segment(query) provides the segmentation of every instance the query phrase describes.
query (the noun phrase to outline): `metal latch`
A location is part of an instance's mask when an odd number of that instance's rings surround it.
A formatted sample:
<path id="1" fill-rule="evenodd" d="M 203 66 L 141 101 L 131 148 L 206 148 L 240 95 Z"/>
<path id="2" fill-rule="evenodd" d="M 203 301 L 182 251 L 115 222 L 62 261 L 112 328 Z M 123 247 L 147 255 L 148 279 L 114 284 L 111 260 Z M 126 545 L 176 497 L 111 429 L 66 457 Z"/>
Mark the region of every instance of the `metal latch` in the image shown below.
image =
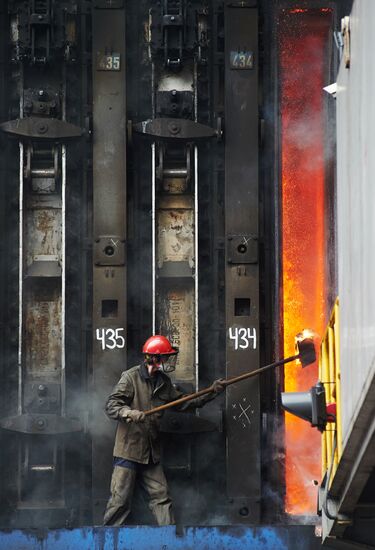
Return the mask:
<path id="1" fill-rule="evenodd" d="M 40 414 L 23 414 L 11 417 L 7 417 L 0 419 L 0 427 L 6 430 L 29 434 L 53 434 L 77 432 L 82 430 L 82 425 L 79 420 L 60 416 L 56 414 L 49 414 L 44 413 Z"/>
<path id="2" fill-rule="evenodd" d="M 125 241 L 121 236 L 110 235 L 108 236 L 99 236 L 94 243 L 94 265 L 111 266 L 120 266 L 125 264 Z"/>
<path id="3" fill-rule="evenodd" d="M 53 118 L 43 117 L 29 117 L 27 118 L 11 120 L 0 124 L 0 130 L 13 136 L 21 138 L 24 137 L 33 139 L 64 140 L 78 138 L 82 136 L 83 130 L 79 127 L 65 121 Z"/>
<path id="4" fill-rule="evenodd" d="M 205 140 L 207 139 L 220 137 L 219 130 L 187 119 L 173 118 L 157 118 L 146 120 L 133 125 L 133 131 L 153 139 L 166 140 L 191 141 Z"/>
<path id="5" fill-rule="evenodd" d="M 229 235 L 227 238 L 227 261 L 231 264 L 254 264 L 258 263 L 258 238 L 254 235 Z"/>

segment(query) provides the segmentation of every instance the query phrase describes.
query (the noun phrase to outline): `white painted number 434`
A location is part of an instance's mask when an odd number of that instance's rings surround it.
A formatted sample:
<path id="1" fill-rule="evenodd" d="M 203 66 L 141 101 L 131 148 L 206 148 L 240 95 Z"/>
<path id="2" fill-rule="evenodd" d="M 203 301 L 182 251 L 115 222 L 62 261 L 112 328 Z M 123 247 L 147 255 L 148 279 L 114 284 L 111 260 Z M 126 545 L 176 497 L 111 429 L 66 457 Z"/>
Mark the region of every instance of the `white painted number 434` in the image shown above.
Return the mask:
<path id="1" fill-rule="evenodd" d="M 257 334 L 255 328 L 249 328 L 229 327 L 229 338 L 234 341 L 234 349 L 236 350 L 241 349 L 245 349 L 249 348 L 255 350 L 257 347 Z"/>
<path id="2" fill-rule="evenodd" d="M 125 339 L 121 332 L 124 332 L 124 328 L 118 328 L 114 329 L 110 328 L 103 328 L 99 329 L 96 329 L 96 340 L 100 341 L 102 350 L 108 349 L 111 350 L 116 349 L 121 349 L 125 347 Z"/>

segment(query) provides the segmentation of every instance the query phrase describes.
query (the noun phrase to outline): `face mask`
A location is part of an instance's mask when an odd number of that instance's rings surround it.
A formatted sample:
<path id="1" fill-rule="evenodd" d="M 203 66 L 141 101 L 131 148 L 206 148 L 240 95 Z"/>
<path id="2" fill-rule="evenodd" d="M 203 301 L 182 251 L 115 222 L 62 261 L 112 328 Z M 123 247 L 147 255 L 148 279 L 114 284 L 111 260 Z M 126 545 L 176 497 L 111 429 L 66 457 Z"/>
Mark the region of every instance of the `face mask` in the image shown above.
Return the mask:
<path id="1" fill-rule="evenodd" d="M 176 367 L 177 358 L 178 352 L 173 354 L 146 356 L 147 363 L 157 366 L 159 370 L 161 370 L 166 373 L 169 373 L 174 371 Z"/>

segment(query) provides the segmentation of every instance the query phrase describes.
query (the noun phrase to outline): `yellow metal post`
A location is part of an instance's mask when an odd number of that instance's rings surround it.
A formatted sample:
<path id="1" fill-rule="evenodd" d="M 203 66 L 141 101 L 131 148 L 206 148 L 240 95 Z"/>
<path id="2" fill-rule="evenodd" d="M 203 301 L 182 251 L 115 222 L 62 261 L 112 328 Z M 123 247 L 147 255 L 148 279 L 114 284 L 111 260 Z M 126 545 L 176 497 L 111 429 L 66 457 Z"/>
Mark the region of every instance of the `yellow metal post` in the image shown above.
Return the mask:
<path id="1" fill-rule="evenodd" d="M 336 418 L 337 440 L 337 448 L 338 460 L 340 460 L 342 453 L 342 419 L 341 396 L 340 361 L 340 335 L 339 330 L 340 326 L 339 307 L 339 298 L 337 298 L 334 308 L 334 315 L 335 321 L 334 325 L 335 341 L 335 348 L 336 376 L 335 380 L 336 396 Z"/>
<path id="2" fill-rule="evenodd" d="M 319 365 L 319 373 L 320 379 L 324 384 L 327 404 L 336 403 L 336 423 L 330 423 L 322 436 L 322 475 L 323 477 L 330 466 L 333 458 L 331 482 L 335 474 L 342 452 L 341 404 L 340 373 L 339 348 L 339 301 L 337 297 L 325 334 L 321 344 L 321 351 Z M 334 456 L 332 456 L 335 434 L 337 439 L 337 445 Z"/>

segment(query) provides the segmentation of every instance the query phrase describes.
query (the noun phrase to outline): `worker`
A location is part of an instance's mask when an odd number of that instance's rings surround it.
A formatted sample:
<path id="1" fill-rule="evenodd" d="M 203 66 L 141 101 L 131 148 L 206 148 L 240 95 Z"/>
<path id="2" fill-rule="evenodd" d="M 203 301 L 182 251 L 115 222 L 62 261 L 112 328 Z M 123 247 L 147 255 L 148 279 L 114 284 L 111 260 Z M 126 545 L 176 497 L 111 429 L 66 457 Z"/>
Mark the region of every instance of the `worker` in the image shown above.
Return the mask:
<path id="1" fill-rule="evenodd" d="M 144 411 L 179 398 L 185 394 L 174 386 L 167 373 L 172 372 L 175 368 L 178 353 L 178 349 L 172 346 L 167 337 L 156 335 L 149 338 L 143 346 L 144 359 L 142 364 L 123 372 L 119 381 L 106 402 L 106 414 L 112 419 L 118 421 L 114 450 L 114 467 L 111 482 L 111 493 L 104 516 L 104 525 L 124 525 L 130 513 L 133 494 L 136 482 L 140 484 L 150 496 L 149 506 L 159 525 L 175 524 L 167 483 L 160 460 L 160 443 L 159 432 L 161 412 L 146 417 Z M 178 410 L 183 411 L 202 406 L 224 390 L 221 379 L 215 381 L 212 385 L 213 390 L 210 394 L 202 396 L 179 406 Z"/>

